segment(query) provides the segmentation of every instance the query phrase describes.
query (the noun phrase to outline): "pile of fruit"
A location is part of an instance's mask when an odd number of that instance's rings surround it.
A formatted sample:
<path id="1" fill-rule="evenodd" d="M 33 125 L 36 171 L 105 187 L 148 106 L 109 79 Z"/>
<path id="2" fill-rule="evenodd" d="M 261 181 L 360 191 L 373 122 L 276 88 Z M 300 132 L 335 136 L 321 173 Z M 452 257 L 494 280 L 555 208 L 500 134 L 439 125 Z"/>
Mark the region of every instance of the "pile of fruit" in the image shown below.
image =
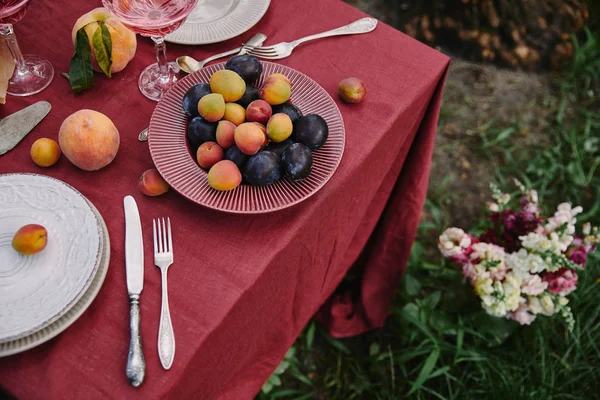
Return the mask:
<path id="1" fill-rule="evenodd" d="M 224 70 L 217 71 L 210 78 L 209 83 L 201 83 L 189 88 L 183 99 L 183 110 L 190 119 L 187 130 L 187 139 L 199 165 L 208 171 L 208 184 L 216 190 L 231 190 L 243 183 L 259 186 L 272 184 L 285 176 L 294 182 L 308 177 L 312 169 L 312 152 L 318 150 L 326 141 L 329 133 L 327 124 L 321 116 L 314 114 L 303 116 L 299 109 L 289 102 L 293 84 L 283 73 L 269 75 L 260 89 L 252 85 L 262 76 L 262 64 L 252 56 L 243 55 L 234 57 L 227 62 Z"/>

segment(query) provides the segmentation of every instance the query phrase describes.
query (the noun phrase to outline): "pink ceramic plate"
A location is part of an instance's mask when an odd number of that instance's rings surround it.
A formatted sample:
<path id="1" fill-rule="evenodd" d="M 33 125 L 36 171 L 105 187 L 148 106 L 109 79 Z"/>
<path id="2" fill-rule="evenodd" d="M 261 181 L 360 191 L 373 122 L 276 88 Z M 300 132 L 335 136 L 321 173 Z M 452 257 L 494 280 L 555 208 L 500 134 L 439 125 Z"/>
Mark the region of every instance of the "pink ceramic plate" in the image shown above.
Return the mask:
<path id="1" fill-rule="evenodd" d="M 285 66 L 263 61 L 263 73 L 256 86 L 260 87 L 266 76 L 275 73 L 284 73 L 293 82 L 291 102 L 299 108 L 304 115 L 315 113 L 325 118 L 329 128 L 329 137 L 323 147 L 313 153 L 313 168 L 309 177 L 302 181 L 293 182 L 285 178 L 269 186 L 260 187 L 243 184 L 233 190 L 222 192 L 210 188 L 207 181 L 207 172 L 200 168 L 189 152 L 186 136 L 188 119 L 183 112 L 181 103 L 185 92 L 196 83 L 207 82 L 213 73 L 224 68 L 224 63 L 216 64 L 202 69 L 177 82 L 175 86 L 161 99 L 153 113 L 150 123 L 148 137 L 150 152 L 157 169 L 173 189 L 194 202 L 210 208 L 226 212 L 247 214 L 271 212 L 295 205 L 313 195 L 332 177 L 342 158 L 345 142 L 345 132 L 342 116 L 337 106 L 329 94 L 317 83 L 302 73 Z"/>

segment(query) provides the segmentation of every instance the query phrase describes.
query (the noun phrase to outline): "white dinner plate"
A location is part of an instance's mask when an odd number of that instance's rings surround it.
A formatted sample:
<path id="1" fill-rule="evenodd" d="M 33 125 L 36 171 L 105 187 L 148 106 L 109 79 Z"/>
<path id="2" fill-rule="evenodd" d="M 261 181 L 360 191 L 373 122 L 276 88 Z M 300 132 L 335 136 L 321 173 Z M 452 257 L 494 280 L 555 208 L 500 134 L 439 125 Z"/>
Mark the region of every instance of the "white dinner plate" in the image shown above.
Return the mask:
<path id="1" fill-rule="evenodd" d="M 84 196 L 73 188 L 60 180 L 37 174 L 6 174 L 0 176 L 0 344 L 28 336 L 50 325 L 66 313 L 84 294 L 89 287 L 99 267 L 103 255 L 104 235 L 100 219 Z M 12 247 L 11 242 L 16 231 L 26 224 L 39 224 L 46 228 L 48 235 L 47 248 L 34 255 L 20 255 Z"/>
<path id="2" fill-rule="evenodd" d="M 95 207 L 89 203 L 101 223 L 103 231 L 103 255 L 98 269 L 94 276 L 90 285 L 78 302 L 57 320 L 46 327 L 22 338 L 7 342 L 0 343 L 0 357 L 3 357 L 19 353 L 37 346 L 53 338 L 62 332 L 75 322 L 92 303 L 99 291 L 104 281 L 108 270 L 110 258 L 110 240 L 107 228 L 103 219 Z"/>
<path id="3" fill-rule="evenodd" d="M 182 26 L 172 33 L 164 37 L 167 41 L 180 44 L 197 45 L 221 42 L 237 36 L 252 28 L 265 14 L 270 4 L 270 0 L 199 0 L 196 6 Z"/>

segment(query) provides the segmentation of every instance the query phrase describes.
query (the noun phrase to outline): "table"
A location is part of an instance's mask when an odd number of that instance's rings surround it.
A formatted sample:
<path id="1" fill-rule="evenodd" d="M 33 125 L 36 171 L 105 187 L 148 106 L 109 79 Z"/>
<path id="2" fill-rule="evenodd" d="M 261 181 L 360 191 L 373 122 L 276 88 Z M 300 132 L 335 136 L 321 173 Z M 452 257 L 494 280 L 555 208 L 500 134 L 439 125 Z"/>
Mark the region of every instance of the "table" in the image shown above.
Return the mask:
<path id="1" fill-rule="evenodd" d="M 77 188 L 97 206 L 107 223 L 111 239 L 111 263 L 105 283 L 93 304 L 73 326 L 51 341 L 22 354 L 0 359 L 0 387 L 20 399 L 252 399 L 312 316 L 318 311 L 318 317 L 334 337 L 346 337 L 382 326 L 411 248 L 425 196 L 443 85 L 449 58 L 382 23 L 369 35 L 327 39 L 300 46 L 291 57 L 280 62 L 315 78 L 336 100 L 345 121 L 347 143 L 342 163 L 330 182 L 312 198 L 287 210 L 260 216 L 228 215 L 195 205 L 174 192 L 158 198 L 145 197 L 136 187 L 139 176 L 153 165 L 146 143 L 139 143 L 136 136 L 147 125 L 155 104 L 142 96 L 137 89 L 137 76 L 155 57 L 150 39 L 139 37 L 137 55 L 125 70 L 109 79 L 96 73 L 94 89 L 74 96 L 61 72 L 67 72 L 72 53 L 71 30 L 77 18 L 101 3 L 96 1 L 34 1 L 25 18 L 15 26 L 22 50 L 49 58 L 57 73 L 51 86 L 40 94 L 25 98 L 10 97 L 0 109 L 0 118 L 37 101 L 48 100 L 54 109 L 15 149 L 0 158 L 0 172 L 37 172 L 58 178 Z M 57 138 L 59 126 L 67 116 L 81 108 L 91 108 L 108 115 L 122 134 L 120 151 L 112 165 L 93 173 L 76 169 L 64 156 L 54 168 L 40 169 L 30 161 L 29 148 L 38 137 Z M 365 15 L 338 0 L 305 0 L 300 8 L 296 2 L 275 0 L 263 19 L 243 36 L 215 45 L 190 47 L 168 44 L 169 58 L 187 53 L 198 59 L 234 47 L 257 32 L 264 32 L 271 44 L 338 27 Z M 125 281 L 122 197 L 129 193 L 136 197 L 142 218 L 146 262 L 144 290 L 141 297 L 142 335 L 147 363 L 146 380 L 138 390 L 129 386 L 124 373 L 129 336 L 129 308 Z M 161 369 L 156 349 L 161 296 L 159 270 L 152 265 L 151 218 L 169 215 L 173 226 L 175 262 L 169 272 L 170 302 L 177 347 L 174 365 L 168 372 Z M 365 102 L 354 106 L 342 103 L 335 95 L 338 81 L 354 75 L 365 82 L 368 92 Z M 360 277 L 355 284 L 331 295 L 351 266 Z"/>

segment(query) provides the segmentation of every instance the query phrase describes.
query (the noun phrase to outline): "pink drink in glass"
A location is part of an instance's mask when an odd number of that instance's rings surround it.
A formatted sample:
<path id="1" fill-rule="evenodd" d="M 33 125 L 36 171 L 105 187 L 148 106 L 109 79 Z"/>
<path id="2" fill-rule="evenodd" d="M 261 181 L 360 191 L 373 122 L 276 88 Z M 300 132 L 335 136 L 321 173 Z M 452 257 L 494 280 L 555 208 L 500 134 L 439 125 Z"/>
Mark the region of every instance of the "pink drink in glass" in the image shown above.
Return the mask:
<path id="1" fill-rule="evenodd" d="M 6 42 L 15 62 L 15 71 L 8 84 L 7 93 L 16 96 L 28 96 L 39 92 L 46 88 L 52 80 L 54 75 L 54 71 L 52 65 L 46 60 L 34 55 L 23 55 L 18 45 L 12 24 L 18 22 L 25 14 L 31 0 L 0 0 L 0 34 Z"/>
<path id="2" fill-rule="evenodd" d="M 177 75 L 179 68 L 175 62 L 168 62 L 166 56 L 166 49 L 164 41 L 164 36 L 176 30 L 185 20 L 196 5 L 197 0 L 102 0 L 105 7 L 116 17 L 133 31 L 143 36 L 151 37 L 155 44 L 157 63 L 149 66 L 142 72 L 138 81 L 138 87 L 145 96 L 152 100 L 158 101 L 174 84 L 177 80 Z"/>

